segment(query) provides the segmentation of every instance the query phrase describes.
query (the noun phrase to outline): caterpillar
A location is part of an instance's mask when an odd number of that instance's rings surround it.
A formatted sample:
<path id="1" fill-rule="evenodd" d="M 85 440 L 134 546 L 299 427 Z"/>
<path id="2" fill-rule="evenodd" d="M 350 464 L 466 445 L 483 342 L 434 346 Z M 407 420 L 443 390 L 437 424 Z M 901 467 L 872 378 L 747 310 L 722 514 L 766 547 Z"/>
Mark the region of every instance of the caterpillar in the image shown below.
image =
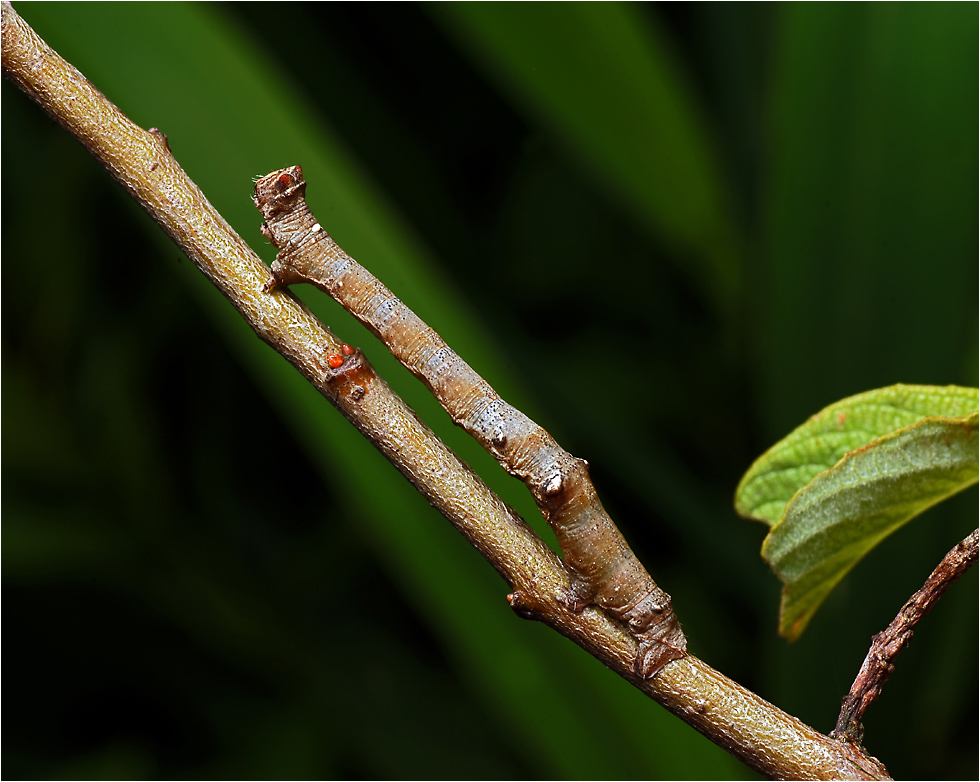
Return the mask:
<path id="1" fill-rule="evenodd" d="M 633 672 L 642 679 L 654 676 L 667 662 L 686 655 L 686 640 L 672 608 L 670 596 L 653 581 L 603 507 L 588 476 L 588 462 L 565 452 L 543 428 L 501 398 L 441 337 L 366 269 L 344 252 L 318 223 L 305 201 L 306 182 L 298 165 L 263 176 L 256 181 L 254 200 L 265 221 L 261 233 L 279 250 L 264 290 L 309 282 L 333 297 L 375 334 L 407 369 L 424 383 L 453 420 L 490 452 L 508 473 L 524 481 L 558 540 L 571 582 L 563 601 L 575 612 L 594 604 L 625 624 L 638 645 Z"/>

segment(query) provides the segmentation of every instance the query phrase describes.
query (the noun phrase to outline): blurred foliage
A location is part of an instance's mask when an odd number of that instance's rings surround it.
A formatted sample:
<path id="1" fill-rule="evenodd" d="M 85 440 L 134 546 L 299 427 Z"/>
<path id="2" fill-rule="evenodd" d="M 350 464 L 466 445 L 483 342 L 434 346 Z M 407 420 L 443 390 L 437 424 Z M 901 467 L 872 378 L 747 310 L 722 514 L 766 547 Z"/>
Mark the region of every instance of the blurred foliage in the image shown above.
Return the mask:
<path id="1" fill-rule="evenodd" d="M 310 202 L 325 228 L 428 321 L 509 399 L 549 429 L 569 451 L 589 459 L 604 502 L 675 604 L 696 655 L 820 730 L 829 731 L 869 643 L 951 547 L 976 525 L 975 488 L 893 535 L 843 581 L 797 645 L 776 637 L 779 584 L 757 553 L 765 528 L 738 519 L 730 506 L 737 480 L 756 456 L 814 410 L 853 393 L 898 382 L 977 385 L 977 7 L 973 5 L 319 5 L 17 4 L 22 17 L 140 125 L 164 129 L 178 160 L 243 237 L 271 261 L 250 197 L 252 177 L 295 162 L 305 167 Z M 3 89 L 3 567 L 7 638 L 4 744 L 6 777 L 751 778 L 745 768 L 546 628 L 514 618 L 504 602 L 506 585 L 433 510 L 269 349 L 75 142 L 5 82 Z M 924 622 L 866 723 L 865 742 L 897 778 L 977 777 L 977 576 L 974 568 Z M 383 357 L 383 349 L 331 301 L 302 288 L 299 292 L 345 341 L 360 345 L 421 416 L 540 530 L 527 494 L 457 429 L 411 377 Z"/>

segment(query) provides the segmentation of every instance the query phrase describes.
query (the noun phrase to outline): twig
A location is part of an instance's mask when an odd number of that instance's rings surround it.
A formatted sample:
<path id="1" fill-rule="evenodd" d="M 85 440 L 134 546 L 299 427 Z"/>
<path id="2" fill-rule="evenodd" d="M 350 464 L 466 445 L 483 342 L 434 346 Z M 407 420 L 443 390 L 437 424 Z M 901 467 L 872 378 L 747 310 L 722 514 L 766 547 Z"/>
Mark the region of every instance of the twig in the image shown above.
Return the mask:
<path id="1" fill-rule="evenodd" d="M 841 713 L 831 737 L 860 745 L 863 735 L 862 720 L 867 709 L 879 696 L 886 681 L 894 670 L 894 663 L 898 655 L 910 642 L 915 626 L 929 613 L 951 584 L 958 580 L 969 567 L 977 562 L 979 530 L 975 531 L 949 551 L 921 588 L 909 599 L 886 629 L 875 636 L 868 653 L 847 696 L 843 699 Z"/>
<path id="2" fill-rule="evenodd" d="M 575 613 L 556 597 L 568 586 L 566 569 L 548 547 L 471 473 L 460 466 L 451 453 L 358 357 L 338 374 L 325 361 L 325 354 L 343 355 L 342 344 L 287 292 L 263 293 L 269 270 L 222 219 L 170 155 L 162 134 L 144 131 L 128 120 L 72 66 L 50 49 L 8 4 L 2 3 L 3 73 L 82 143 L 134 197 L 231 302 L 260 337 L 278 351 L 397 465 L 398 452 L 407 456 L 401 471 L 424 492 L 446 499 L 444 513 L 459 505 L 462 531 L 516 589 L 542 595 L 543 619 L 683 720 L 759 772 L 774 777 L 808 779 L 887 779 L 885 768 L 849 744 L 832 740 L 749 692 L 690 654 L 666 667 L 653 679 L 639 679 L 632 670 L 637 645 L 620 625 L 595 608 Z"/>

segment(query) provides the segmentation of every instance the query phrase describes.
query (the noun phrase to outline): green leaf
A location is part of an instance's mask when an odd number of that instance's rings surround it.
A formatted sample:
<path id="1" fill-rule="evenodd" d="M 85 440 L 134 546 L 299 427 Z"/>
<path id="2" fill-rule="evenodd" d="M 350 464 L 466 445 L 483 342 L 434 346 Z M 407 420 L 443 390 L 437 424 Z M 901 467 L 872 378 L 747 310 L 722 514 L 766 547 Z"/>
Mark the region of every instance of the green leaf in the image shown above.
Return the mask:
<path id="1" fill-rule="evenodd" d="M 744 477 L 736 493 L 736 507 L 741 514 L 768 522 L 773 526 L 762 547 L 763 556 L 784 583 L 780 614 L 780 633 L 791 640 L 797 639 L 825 597 L 856 563 L 883 538 L 926 509 L 978 481 L 978 389 L 898 385 L 853 396 L 824 409 L 760 457 Z"/>
<path id="2" fill-rule="evenodd" d="M 818 474 L 830 469 L 847 454 L 867 445 L 876 439 L 929 416 L 964 416 L 978 408 L 979 389 L 954 386 L 942 387 L 898 384 L 849 397 L 826 407 L 773 446 L 755 461 L 743 477 L 736 491 L 735 508 L 740 515 L 762 521 L 772 526 L 779 521 L 792 497 Z"/>

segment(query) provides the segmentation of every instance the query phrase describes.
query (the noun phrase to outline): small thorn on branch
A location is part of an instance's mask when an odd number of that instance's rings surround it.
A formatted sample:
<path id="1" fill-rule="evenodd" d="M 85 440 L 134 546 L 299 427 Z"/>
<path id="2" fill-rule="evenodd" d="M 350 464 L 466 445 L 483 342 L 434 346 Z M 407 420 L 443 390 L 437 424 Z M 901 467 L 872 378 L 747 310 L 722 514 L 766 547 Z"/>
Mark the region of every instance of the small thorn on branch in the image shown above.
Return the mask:
<path id="1" fill-rule="evenodd" d="M 894 670 L 894 660 L 910 641 L 916 624 L 927 615 L 949 587 L 978 559 L 978 537 L 980 530 L 975 530 L 972 534 L 958 544 L 948 553 L 919 590 L 909 599 L 889 626 L 874 637 L 871 647 L 848 694 L 842 701 L 842 709 L 836 726 L 830 735 L 836 739 L 860 745 L 863 735 L 862 719 L 867 709 L 879 696 L 885 682 Z"/>

